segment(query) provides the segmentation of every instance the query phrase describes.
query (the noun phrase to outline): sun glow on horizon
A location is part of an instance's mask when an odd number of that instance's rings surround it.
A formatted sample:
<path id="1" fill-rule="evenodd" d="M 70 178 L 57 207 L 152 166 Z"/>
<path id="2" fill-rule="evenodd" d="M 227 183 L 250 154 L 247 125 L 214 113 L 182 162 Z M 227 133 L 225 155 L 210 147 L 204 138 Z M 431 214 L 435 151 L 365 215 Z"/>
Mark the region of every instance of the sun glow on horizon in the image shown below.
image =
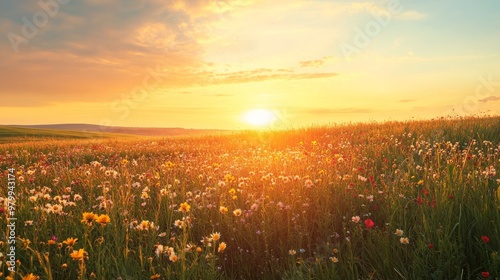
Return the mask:
<path id="1" fill-rule="evenodd" d="M 267 126 L 273 123 L 277 119 L 275 114 L 271 111 L 266 109 L 254 109 L 245 113 L 244 117 L 244 121 L 249 124 L 260 127 Z"/>

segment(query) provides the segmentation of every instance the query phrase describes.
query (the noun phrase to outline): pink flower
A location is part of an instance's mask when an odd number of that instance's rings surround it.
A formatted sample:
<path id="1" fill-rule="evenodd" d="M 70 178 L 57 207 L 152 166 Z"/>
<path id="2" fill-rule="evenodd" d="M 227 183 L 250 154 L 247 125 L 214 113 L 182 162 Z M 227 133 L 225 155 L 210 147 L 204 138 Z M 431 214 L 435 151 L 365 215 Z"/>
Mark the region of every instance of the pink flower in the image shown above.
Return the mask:
<path id="1" fill-rule="evenodd" d="M 369 230 L 375 225 L 373 221 L 370 219 L 366 219 L 364 223 L 365 223 L 366 228 Z"/>

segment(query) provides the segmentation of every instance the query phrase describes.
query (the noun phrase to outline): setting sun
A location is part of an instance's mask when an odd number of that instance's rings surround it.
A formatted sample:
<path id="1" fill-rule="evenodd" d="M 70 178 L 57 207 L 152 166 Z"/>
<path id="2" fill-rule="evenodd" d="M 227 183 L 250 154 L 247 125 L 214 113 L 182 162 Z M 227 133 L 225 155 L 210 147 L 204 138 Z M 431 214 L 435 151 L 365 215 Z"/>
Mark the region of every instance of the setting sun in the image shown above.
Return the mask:
<path id="1" fill-rule="evenodd" d="M 244 119 L 246 123 L 256 126 L 264 126 L 272 124 L 276 119 L 275 115 L 272 111 L 264 109 L 256 109 L 249 111 L 245 114 Z"/>

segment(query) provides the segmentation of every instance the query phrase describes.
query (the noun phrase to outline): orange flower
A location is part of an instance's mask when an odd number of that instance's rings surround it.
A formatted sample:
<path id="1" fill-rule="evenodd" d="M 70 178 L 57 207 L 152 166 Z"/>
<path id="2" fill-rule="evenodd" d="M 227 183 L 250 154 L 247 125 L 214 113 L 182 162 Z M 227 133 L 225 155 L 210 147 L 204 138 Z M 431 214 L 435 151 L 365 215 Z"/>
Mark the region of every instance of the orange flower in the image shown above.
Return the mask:
<path id="1" fill-rule="evenodd" d="M 84 255 L 85 253 L 84 249 L 79 249 L 78 251 L 74 250 L 70 255 L 73 260 L 83 260 Z"/>
<path id="2" fill-rule="evenodd" d="M 227 246 L 225 242 L 221 242 L 219 245 L 218 250 L 219 253 L 224 251 L 225 250 Z"/>
<path id="3" fill-rule="evenodd" d="M 150 229 L 154 229 L 155 228 L 154 223 L 147 220 L 142 220 L 140 224 L 135 227 L 137 231 L 138 230 L 141 231 L 145 231 Z"/>
<path id="4" fill-rule="evenodd" d="M 221 214 L 225 214 L 228 210 L 228 208 L 224 206 L 220 206 L 219 210 Z"/>
<path id="5" fill-rule="evenodd" d="M 79 238 L 67 238 L 66 240 L 61 243 L 68 245 L 66 246 L 72 247 L 74 246 L 78 239 Z"/>
<path id="6" fill-rule="evenodd" d="M 409 244 L 410 240 L 409 242 L 409 238 L 405 237 L 401 237 L 400 240 L 401 243 L 404 244 Z"/>
<path id="7" fill-rule="evenodd" d="M 93 221 L 98 217 L 97 215 L 91 212 L 84 212 L 83 215 L 83 220 L 82 218 L 81 222 L 86 224 L 88 225 L 92 225 Z"/>
<path id="8" fill-rule="evenodd" d="M 31 273 L 27 275 L 22 278 L 24 280 L 35 280 L 39 279 L 39 277 L 34 275 L 34 274 Z"/>
<path id="9" fill-rule="evenodd" d="M 178 256 L 174 253 L 173 253 L 169 256 L 169 260 L 172 262 L 177 262 L 178 260 Z"/>
<path id="10" fill-rule="evenodd" d="M 186 202 L 182 203 L 181 204 L 179 210 L 180 211 L 186 213 L 190 211 L 191 206 Z"/>
<path id="11" fill-rule="evenodd" d="M 220 239 L 221 235 L 220 233 L 216 232 L 214 233 L 212 233 L 211 236 L 210 236 L 213 241 L 218 241 Z"/>
<path id="12" fill-rule="evenodd" d="M 96 218 L 96 221 L 103 226 L 104 226 L 109 223 L 111 222 L 109 221 L 111 221 L 109 216 L 105 214 L 102 214 Z"/>

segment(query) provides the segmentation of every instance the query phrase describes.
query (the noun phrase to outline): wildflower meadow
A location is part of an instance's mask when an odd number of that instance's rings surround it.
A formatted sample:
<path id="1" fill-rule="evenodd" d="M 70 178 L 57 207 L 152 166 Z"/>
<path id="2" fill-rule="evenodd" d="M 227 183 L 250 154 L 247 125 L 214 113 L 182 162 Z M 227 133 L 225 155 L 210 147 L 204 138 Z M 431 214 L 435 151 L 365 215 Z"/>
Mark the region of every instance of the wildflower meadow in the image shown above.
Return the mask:
<path id="1" fill-rule="evenodd" d="M 187 137 L 97 139 L 21 141 L 0 144 L 0 273 L 6 279 L 483 279 L 500 279 L 500 173 L 500 117 L 469 117 L 458 119 L 336 125 L 295 129 L 248 131 Z"/>

